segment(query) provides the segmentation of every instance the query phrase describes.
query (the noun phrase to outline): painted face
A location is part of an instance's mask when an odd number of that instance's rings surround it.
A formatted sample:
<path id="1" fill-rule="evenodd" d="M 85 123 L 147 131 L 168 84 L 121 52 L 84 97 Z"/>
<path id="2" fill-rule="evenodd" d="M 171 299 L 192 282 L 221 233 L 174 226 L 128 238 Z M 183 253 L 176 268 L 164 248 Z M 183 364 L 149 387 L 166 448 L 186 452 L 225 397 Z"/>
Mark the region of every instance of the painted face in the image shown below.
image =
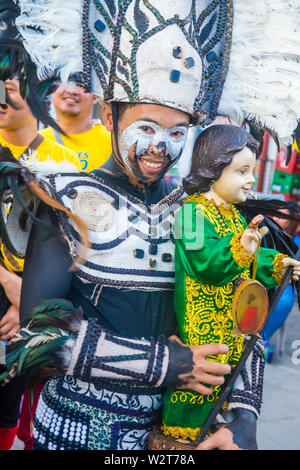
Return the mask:
<path id="1" fill-rule="evenodd" d="M 253 152 L 248 148 L 246 147 L 234 155 L 231 164 L 225 167 L 220 178 L 212 184 L 210 193 L 214 193 L 216 202 L 223 202 L 227 204 L 232 204 L 245 201 L 250 191 L 255 180 L 253 173 L 256 163 L 256 158 Z"/>
<path id="2" fill-rule="evenodd" d="M 120 155 L 123 161 L 129 170 L 139 177 L 139 181 L 152 181 L 165 172 L 181 155 L 186 142 L 188 127 L 183 125 L 176 125 L 170 128 L 164 128 L 152 121 L 144 120 L 138 120 L 129 126 L 121 133 L 119 141 Z"/>

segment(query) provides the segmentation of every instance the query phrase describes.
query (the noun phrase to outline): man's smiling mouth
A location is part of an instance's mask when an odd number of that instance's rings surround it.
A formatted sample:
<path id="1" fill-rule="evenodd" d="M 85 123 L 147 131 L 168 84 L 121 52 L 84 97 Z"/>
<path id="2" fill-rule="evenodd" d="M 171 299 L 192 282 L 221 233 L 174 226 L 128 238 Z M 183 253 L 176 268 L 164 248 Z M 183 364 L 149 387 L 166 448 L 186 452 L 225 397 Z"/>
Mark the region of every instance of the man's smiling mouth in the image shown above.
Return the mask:
<path id="1" fill-rule="evenodd" d="M 156 161 L 150 160 L 146 158 L 141 158 L 139 159 L 141 166 L 147 170 L 147 171 L 155 173 L 161 171 L 165 166 L 167 162 L 165 161 Z"/>

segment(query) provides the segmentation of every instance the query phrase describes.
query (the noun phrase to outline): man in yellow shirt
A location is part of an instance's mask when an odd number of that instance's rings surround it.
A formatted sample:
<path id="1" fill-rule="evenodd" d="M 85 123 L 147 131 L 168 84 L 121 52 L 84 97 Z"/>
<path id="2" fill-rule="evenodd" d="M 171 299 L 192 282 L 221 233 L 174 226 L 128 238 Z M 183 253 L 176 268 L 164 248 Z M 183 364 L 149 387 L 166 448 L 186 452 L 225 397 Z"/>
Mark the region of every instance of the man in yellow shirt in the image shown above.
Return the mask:
<path id="1" fill-rule="evenodd" d="M 0 145 L 9 147 L 15 158 L 19 158 L 26 150 L 31 143 L 38 135 L 38 126 L 36 118 L 32 114 L 26 102 L 21 96 L 19 90 L 19 80 L 15 79 L 6 80 L 6 89 L 11 99 L 18 109 L 15 109 L 8 105 L 0 106 Z M 46 137 L 45 136 L 36 150 L 36 158 L 41 161 L 51 160 L 57 163 L 64 161 L 71 163 L 77 167 L 77 169 L 81 169 L 76 152 L 61 145 Z"/>
<path id="2" fill-rule="evenodd" d="M 99 121 L 91 119 L 91 114 L 93 107 L 97 101 L 94 95 L 84 92 L 82 87 L 70 81 L 67 85 L 60 85 L 52 96 L 52 102 L 55 109 L 57 123 L 66 134 L 65 136 L 50 127 L 40 130 L 40 134 L 57 142 L 77 152 L 80 160 L 82 170 L 90 172 L 102 165 L 107 161 L 111 154 L 111 135 Z"/>

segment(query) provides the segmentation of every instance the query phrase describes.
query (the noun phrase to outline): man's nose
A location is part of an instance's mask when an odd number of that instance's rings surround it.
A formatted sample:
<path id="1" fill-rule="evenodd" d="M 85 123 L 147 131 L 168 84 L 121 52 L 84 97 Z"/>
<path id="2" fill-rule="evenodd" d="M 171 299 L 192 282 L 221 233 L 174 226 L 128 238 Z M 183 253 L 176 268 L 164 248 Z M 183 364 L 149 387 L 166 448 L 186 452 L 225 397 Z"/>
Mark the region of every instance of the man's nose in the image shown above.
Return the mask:
<path id="1" fill-rule="evenodd" d="M 167 147 L 166 142 L 162 141 L 155 145 L 153 144 L 151 147 L 151 152 L 154 154 L 158 155 L 162 157 L 166 156 L 168 154 L 168 150 Z"/>

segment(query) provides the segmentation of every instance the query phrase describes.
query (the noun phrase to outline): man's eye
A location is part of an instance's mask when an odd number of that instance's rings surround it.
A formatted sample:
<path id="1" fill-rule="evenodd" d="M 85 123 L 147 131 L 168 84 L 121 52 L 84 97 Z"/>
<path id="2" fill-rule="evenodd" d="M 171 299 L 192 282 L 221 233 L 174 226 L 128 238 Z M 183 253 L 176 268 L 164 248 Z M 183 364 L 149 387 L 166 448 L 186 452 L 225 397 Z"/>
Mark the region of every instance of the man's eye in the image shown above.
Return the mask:
<path id="1" fill-rule="evenodd" d="M 139 128 L 146 134 L 153 134 L 154 132 L 154 130 L 149 126 L 144 125 Z"/>
<path id="2" fill-rule="evenodd" d="M 184 135 L 182 131 L 175 131 L 173 132 L 169 135 L 173 138 L 177 139 L 183 136 Z"/>

